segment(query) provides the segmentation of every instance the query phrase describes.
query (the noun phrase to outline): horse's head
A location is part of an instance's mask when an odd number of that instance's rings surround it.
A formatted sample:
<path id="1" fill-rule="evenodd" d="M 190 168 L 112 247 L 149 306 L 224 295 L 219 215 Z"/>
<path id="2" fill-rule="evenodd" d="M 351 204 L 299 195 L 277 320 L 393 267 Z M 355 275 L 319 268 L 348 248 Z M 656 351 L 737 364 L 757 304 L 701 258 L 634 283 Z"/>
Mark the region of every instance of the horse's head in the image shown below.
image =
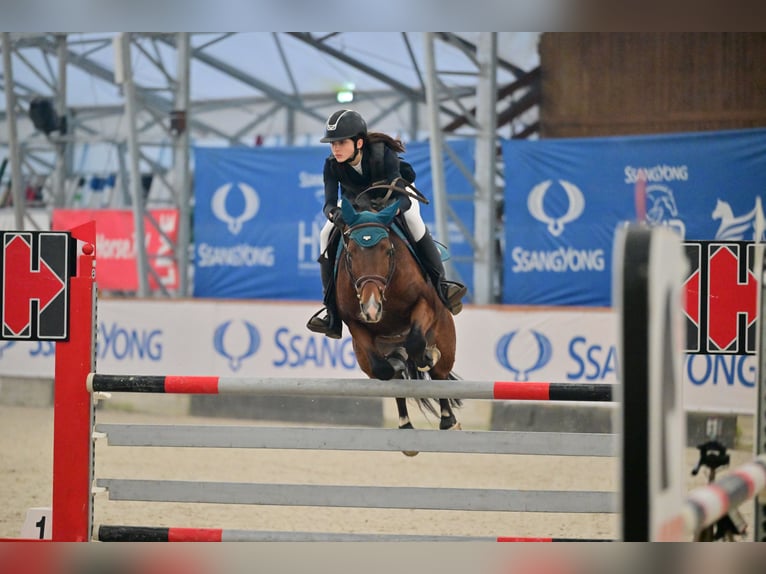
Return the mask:
<path id="1" fill-rule="evenodd" d="M 385 293 L 395 269 L 395 256 L 394 245 L 389 235 L 390 225 L 399 208 L 398 200 L 379 212 L 364 211 L 358 212 L 344 200 L 341 206 L 343 217 L 348 226 L 344 234 L 345 267 L 354 287 L 360 306 L 361 316 L 367 323 L 376 323 L 381 320 Z"/>

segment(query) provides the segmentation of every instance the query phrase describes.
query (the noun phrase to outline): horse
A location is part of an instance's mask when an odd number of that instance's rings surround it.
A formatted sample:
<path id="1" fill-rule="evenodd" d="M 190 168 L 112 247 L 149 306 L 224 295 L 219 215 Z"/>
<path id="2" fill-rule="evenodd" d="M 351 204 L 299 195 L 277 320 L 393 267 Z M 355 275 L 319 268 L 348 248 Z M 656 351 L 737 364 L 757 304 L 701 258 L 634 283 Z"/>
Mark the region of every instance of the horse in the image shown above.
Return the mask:
<path id="1" fill-rule="evenodd" d="M 456 348 L 456 332 L 452 315 L 439 298 L 404 239 L 404 234 L 396 229 L 394 219 L 399 207 L 399 200 L 379 211 L 357 211 L 346 201 L 342 201 L 342 214 L 346 223 L 337 260 L 336 296 L 339 316 L 348 327 L 359 366 L 369 378 L 387 380 L 396 378 L 411 379 L 459 380 L 453 372 Z M 438 399 L 439 410 L 438 414 L 431 399 L 419 399 L 420 409 L 440 418 L 439 429 L 461 429 L 453 410 L 463 405 L 459 399 Z M 400 429 L 414 429 L 409 417 L 406 397 L 396 399 Z M 408 451 L 404 453 L 413 457 L 417 452 Z"/>

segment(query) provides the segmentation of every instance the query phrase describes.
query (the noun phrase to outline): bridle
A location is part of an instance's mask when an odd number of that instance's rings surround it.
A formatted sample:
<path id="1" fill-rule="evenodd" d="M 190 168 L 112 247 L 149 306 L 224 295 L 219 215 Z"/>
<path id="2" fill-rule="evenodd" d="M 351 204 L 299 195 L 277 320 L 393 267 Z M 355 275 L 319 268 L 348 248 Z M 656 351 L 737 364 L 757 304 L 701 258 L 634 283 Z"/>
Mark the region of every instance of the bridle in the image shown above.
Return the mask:
<path id="1" fill-rule="evenodd" d="M 367 283 L 373 283 L 378 289 L 380 293 L 382 301 L 385 301 L 385 292 L 390 282 L 395 270 L 396 265 L 395 256 L 395 248 L 390 236 L 390 230 L 387 226 L 380 223 L 362 223 L 350 227 L 345 230 L 342 236 L 345 254 L 344 258 L 347 272 L 352 281 L 356 294 L 358 300 L 361 300 L 361 291 Z M 387 239 L 390 243 L 386 253 L 389 259 L 389 266 L 387 276 L 385 277 L 375 274 L 367 274 L 359 277 L 355 277 L 352 267 L 352 259 L 348 244 L 351 233 L 366 227 L 383 228 L 387 233 Z M 359 244 L 360 249 L 367 249 L 369 248 Z"/>

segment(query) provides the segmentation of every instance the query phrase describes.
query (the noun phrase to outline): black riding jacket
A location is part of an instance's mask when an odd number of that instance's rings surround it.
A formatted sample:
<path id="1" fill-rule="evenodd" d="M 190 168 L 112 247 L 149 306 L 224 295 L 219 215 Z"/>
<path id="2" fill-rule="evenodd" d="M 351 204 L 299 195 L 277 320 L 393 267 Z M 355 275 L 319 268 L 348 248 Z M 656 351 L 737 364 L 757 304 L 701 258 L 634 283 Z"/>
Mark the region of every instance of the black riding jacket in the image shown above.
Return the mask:
<path id="1" fill-rule="evenodd" d="M 338 191 L 340 185 L 341 197 L 357 209 L 361 208 L 356 201 L 359 194 L 376 182 L 390 183 L 401 176 L 400 169 L 400 159 L 396 153 L 381 141 L 368 145 L 371 149 L 362 153 L 362 174 L 358 173 L 353 167 L 346 163 L 339 163 L 331 154 L 325 161 L 323 172 L 325 196 L 323 211 L 328 218 L 330 211 L 338 205 Z M 371 164 L 372 146 L 383 146 L 383 159 L 381 173 L 373 174 Z M 400 200 L 400 208 L 402 212 L 407 210 L 411 204 L 410 199 L 406 194 L 395 192 L 395 197 Z M 377 196 L 383 196 L 387 191 L 383 189 L 376 191 Z"/>

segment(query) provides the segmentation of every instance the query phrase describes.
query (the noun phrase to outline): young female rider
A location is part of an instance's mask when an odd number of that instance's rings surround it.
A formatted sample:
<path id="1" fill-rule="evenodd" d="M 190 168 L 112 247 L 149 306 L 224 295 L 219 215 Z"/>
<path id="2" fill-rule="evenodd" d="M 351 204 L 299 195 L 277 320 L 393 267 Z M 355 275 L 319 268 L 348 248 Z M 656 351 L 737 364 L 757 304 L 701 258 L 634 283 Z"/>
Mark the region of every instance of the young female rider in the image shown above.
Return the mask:
<path id="1" fill-rule="evenodd" d="M 405 150 L 401 141 L 383 133 L 368 132 L 365 120 L 355 111 L 344 109 L 332 113 L 326 123 L 325 136 L 319 141 L 331 144 L 331 154 L 325 161 L 323 173 L 325 193 L 324 212 L 328 219 L 320 234 L 320 267 L 323 286 L 325 307 L 312 316 L 307 325 L 309 329 L 332 338 L 341 338 L 343 324 L 338 317 L 333 281 L 333 270 L 337 244 L 336 233 L 331 242 L 331 233 L 334 226 L 342 231 L 345 225 L 338 202 L 339 186 L 343 201 L 348 201 L 358 210 L 357 199 L 360 194 L 374 183 L 390 184 L 400 178 L 396 185 L 403 187 L 414 180 L 414 174 L 408 164 L 401 165 L 398 154 Z M 413 246 L 418 257 L 424 266 L 441 300 L 452 313 L 457 314 L 462 308 L 461 298 L 466 294 L 466 287 L 459 283 L 446 280 L 440 253 L 422 219 L 419 208 L 419 202 L 411 199 L 406 193 L 397 193 L 403 218 L 414 242 Z M 379 155 L 382 147 L 382 162 L 377 160 L 376 151 Z M 401 179 L 404 171 L 409 179 Z M 403 170 L 404 165 L 410 170 Z"/>

